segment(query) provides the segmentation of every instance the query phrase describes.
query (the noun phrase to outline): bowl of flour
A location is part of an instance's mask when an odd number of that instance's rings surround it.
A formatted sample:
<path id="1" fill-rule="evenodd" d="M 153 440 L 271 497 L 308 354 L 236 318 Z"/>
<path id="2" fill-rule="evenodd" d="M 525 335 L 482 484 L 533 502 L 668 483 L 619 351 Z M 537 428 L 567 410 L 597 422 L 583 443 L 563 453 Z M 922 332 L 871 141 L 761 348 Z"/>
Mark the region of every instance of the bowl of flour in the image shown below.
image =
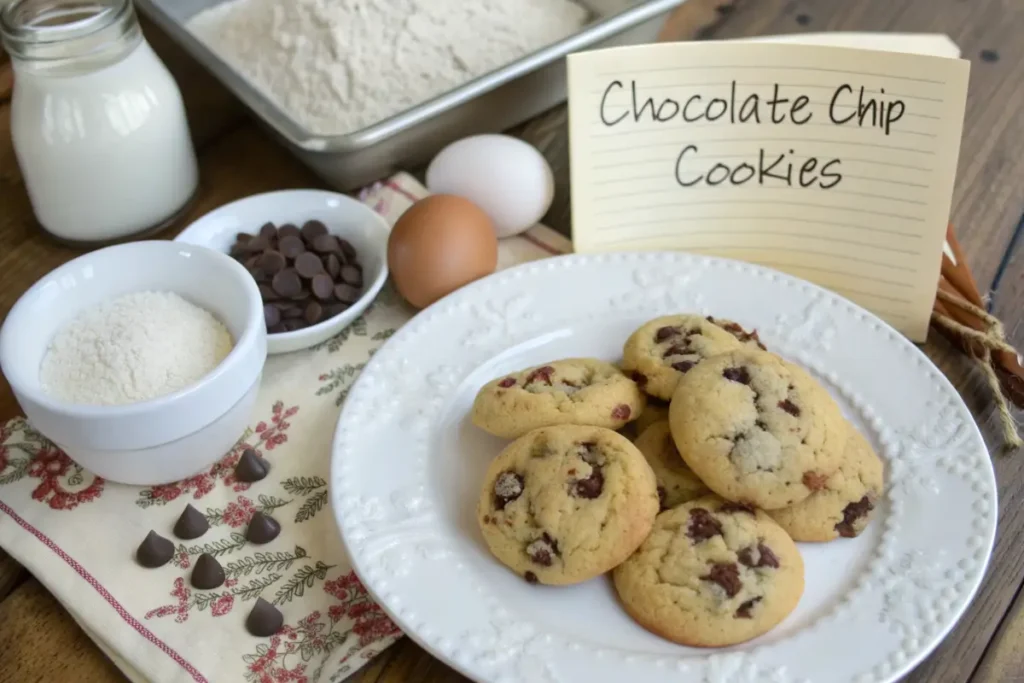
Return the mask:
<path id="1" fill-rule="evenodd" d="M 248 273 L 233 259 L 206 247 L 151 240 L 120 245 L 86 254 L 56 269 L 35 284 L 15 304 L 0 330 L 0 365 L 31 425 L 84 467 L 109 480 L 136 485 L 156 485 L 189 477 L 225 455 L 247 427 L 267 354 L 260 293 Z"/>

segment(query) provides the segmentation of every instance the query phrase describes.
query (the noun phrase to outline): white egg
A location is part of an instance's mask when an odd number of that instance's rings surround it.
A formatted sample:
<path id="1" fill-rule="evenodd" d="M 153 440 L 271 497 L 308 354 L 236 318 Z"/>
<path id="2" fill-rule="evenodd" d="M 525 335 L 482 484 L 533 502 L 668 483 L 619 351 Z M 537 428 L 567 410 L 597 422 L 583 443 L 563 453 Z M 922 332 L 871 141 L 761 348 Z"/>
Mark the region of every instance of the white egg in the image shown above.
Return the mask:
<path id="1" fill-rule="evenodd" d="M 426 176 L 426 183 L 430 193 L 457 195 L 469 200 L 481 208 L 490 217 L 499 238 L 507 237 L 524 231 L 536 224 L 550 207 L 554 194 L 554 182 L 552 170 L 542 155 L 533 147 L 524 141 L 506 135 L 490 134 L 469 137 L 453 142 L 439 152 L 429 165 Z"/>

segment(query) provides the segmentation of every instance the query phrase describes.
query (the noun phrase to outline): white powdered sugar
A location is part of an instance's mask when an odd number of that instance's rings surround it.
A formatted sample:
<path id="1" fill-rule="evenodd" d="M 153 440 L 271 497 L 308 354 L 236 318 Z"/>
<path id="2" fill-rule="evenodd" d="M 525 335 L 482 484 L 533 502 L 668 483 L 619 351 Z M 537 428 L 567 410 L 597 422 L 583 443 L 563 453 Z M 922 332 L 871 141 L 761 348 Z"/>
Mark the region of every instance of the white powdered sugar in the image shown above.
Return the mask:
<path id="1" fill-rule="evenodd" d="M 577 31 L 588 19 L 588 11 L 570 0 L 230 0 L 194 16 L 188 26 L 193 33 L 313 134 L 343 134 L 358 130 L 428 100 Z"/>
<path id="2" fill-rule="evenodd" d="M 57 332 L 44 355 L 40 370 L 40 380 L 44 390 L 59 399 L 73 403 L 97 405 L 119 405 L 152 399 L 182 389 L 197 381 L 217 366 L 233 348 L 233 339 L 226 327 L 213 315 L 176 294 L 167 292 L 141 292 L 126 295 L 85 311 Z"/>

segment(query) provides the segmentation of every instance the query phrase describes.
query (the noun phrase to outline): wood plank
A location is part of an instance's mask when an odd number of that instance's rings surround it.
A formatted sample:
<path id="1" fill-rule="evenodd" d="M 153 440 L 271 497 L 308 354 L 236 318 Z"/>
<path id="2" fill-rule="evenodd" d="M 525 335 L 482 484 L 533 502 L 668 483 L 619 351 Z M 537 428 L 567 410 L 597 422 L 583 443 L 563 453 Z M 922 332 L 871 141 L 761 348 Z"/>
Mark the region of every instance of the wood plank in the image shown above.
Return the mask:
<path id="1" fill-rule="evenodd" d="M 993 641 L 988 648 L 984 660 L 971 679 L 971 683 L 1024 683 L 1024 593 L 1018 595 L 1013 608 L 1007 616 Z"/>
<path id="2" fill-rule="evenodd" d="M 28 577 L 28 573 L 20 564 L 0 548 L 0 601 L 2 601 L 9 595 Z"/>
<path id="3" fill-rule="evenodd" d="M 21 683 L 42 683 L 50 681 L 74 681 L 78 683 L 109 683 L 125 680 L 118 670 L 99 650 L 40 583 L 33 579 L 25 582 L 6 599 L 0 602 L 0 644 L 0 681 L 17 681 Z"/>

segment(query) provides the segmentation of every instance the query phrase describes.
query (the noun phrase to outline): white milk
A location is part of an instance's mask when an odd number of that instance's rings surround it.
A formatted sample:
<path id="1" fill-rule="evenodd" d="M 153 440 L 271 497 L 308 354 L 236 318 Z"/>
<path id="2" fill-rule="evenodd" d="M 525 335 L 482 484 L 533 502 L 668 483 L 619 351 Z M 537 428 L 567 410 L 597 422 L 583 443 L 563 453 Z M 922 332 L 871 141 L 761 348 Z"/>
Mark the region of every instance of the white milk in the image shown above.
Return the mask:
<path id="1" fill-rule="evenodd" d="M 140 34 L 101 61 L 91 55 L 36 61 L 11 57 L 15 71 L 11 127 L 15 151 L 36 217 L 48 232 L 65 240 L 82 243 L 107 241 L 143 232 L 166 221 L 182 209 L 198 187 L 198 171 L 180 93 L 171 75 Z"/>

